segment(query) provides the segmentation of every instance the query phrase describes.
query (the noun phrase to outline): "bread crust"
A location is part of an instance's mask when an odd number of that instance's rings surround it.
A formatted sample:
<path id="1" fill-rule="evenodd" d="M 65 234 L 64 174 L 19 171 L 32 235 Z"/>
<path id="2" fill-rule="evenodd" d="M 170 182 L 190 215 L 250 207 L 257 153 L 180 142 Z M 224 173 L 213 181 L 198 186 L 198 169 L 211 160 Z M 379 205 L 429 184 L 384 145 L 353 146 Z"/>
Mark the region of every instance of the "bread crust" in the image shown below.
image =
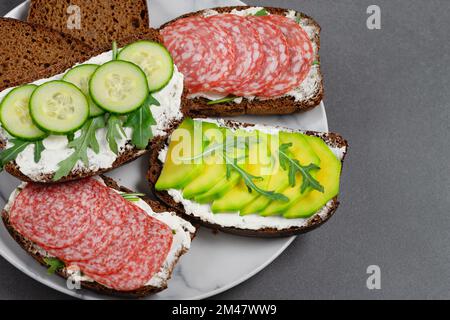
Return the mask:
<path id="1" fill-rule="evenodd" d="M 129 297 L 140 298 L 165 290 L 167 287 L 167 281 L 172 277 L 173 270 L 181 256 L 185 254 L 188 250 L 182 250 L 177 255 L 173 263 L 168 270 L 169 276 L 166 282 L 161 287 L 147 286 L 131 291 L 123 292 L 112 289 L 96 282 L 82 281 L 80 283 L 83 288 L 88 289 L 103 294 L 122 297 Z M 9 233 L 20 246 L 38 262 L 43 266 L 48 268 L 48 266 L 44 260 L 45 257 L 33 249 L 34 243 L 25 238 L 11 225 L 8 212 L 2 209 L 2 219 L 5 226 Z M 145 202 L 149 204 L 155 212 L 169 212 L 174 211 L 165 206 L 161 203 L 147 198 L 142 198 Z M 112 179 L 105 176 L 101 176 L 106 185 L 111 188 L 120 191 L 129 193 L 133 191 L 121 186 L 120 186 Z M 65 272 L 65 269 L 56 271 L 57 274 L 65 279 L 68 279 L 70 275 Z M 194 239 L 195 233 L 191 235 L 191 239 Z"/>
<path id="2" fill-rule="evenodd" d="M 288 229 L 279 230 L 274 228 L 268 228 L 257 230 L 253 230 L 230 227 L 224 227 L 219 225 L 206 222 L 185 212 L 183 205 L 174 201 L 172 197 L 165 191 L 157 191 L 155 188 L 156 183 L 162 171 L 163 163 L 158 159 L 160 151 L 167 145 L 169 136 L 165 137 L 159 137 L 154 143 L 150 157 L 150 166 L 146 176 L 153 193 L 162 202 L 175 210 L 185 219 L 214 230 L 219 230 L 228 233 L 243 236 L 269 238 L 286 237 L 305 233 L 313 230 L 322 225 L 332 217 L 339 206 L 339 202 L 337 197 L 333 198 L 325 216 L 321 217 L 318 215 L 311 219 L 306 226 L 298 227 L 292 227 Z M 329 145 L 334 147 L 345 148 L 345 152 L 341 161 L 343 164 L 348 148 L 348 143 L 341 135 L 334 133 L 323 133 L 312 131 L 301 131 L 303 133 L 308 135 L 321 137 Z M 225 121 L 226 127 L 237 129 L 238 128 L 255 126 L 254 124 L 242 123 L 231 121 Z M 284 129 L 288 131 L 299 131 L 301 130 Z"/>
<path id="3" fill-rule="evenodd" d="M 98 48 L 109 44 L 114 40 L 126 38 L 128 35 L 138 33 L 149 27 L 149 18 L 147 4 L 147 0 L 74 0 L 70 1 L 62 0 L 31 0 L 29 8 L 27 21 L 52 28 L 86 43 L 92 47 Z M 80 7 L 81 21 L 82 29 L 69 29 L 67 25 L 67 17 L 66 12 L 70 4 Z"/>
<path id="4" fill-rule="evenodd" d="M 0 73 L 0 92 L 5 89 L 34 81 L 49 76 L 47 75 L 57 74 L 59 70 L 65 70 L 77 63 L 87 59 L 93 49 L 86 44 L 70 36 L 46 27 L 31 23 L 24 22 L 16 19 L 1 17 L 0 22 L 1 29 L 4 33 L 0 41 L 2 45 Z M 30 50 L 35 50 L 35 52 L 30 52 Z M 18 58 L 23 61 L 17 61 Z"/>
<path id="5" fill-rule="evenodd" d="M 247 114 L 258 115 L 283 115 L 307 111 L 319 105 L 324 97 L 324 89 L 322 72 L 318 69 L 320 83 L 317 87 L 315 92 L 309 99 L 301 101 L 295 101 L 295 97 L 281 97 L 273 99 L 263 100 L 251 100 L 245 99 L 240 103 L 229 102 L 211 105 L 208 105 L 209 100 L 205 98 L 200 97 L 188 100 L 183 111 L 186 115 L 193 117 L 215 116 L 219 117 L 224 116 L 235 116 Z M 221 7 L 208 9 L 186 14 L 181 16 L 162 25 L 160 31 L 170 24 L 180 19 L 192 16 L 197 16 L 202 14 L 208 10 L 214 10 L 220 13 L 225 13 L 230 12 L 234 9 L 239 10 L 244 10 L 253 6 L 230 6 L 228 7 Z M 315 35 L 312 41 L 317 45 L 317 51 L 314 60 L 320 63 L 320 34 L 321 28 L 317 22 L 312 18 L 303 13 L 297 12 L 315 31 Z M 269 7 L 263 7 L 272 14 L 284 15 L 290 10 L 281 8 Z"/>

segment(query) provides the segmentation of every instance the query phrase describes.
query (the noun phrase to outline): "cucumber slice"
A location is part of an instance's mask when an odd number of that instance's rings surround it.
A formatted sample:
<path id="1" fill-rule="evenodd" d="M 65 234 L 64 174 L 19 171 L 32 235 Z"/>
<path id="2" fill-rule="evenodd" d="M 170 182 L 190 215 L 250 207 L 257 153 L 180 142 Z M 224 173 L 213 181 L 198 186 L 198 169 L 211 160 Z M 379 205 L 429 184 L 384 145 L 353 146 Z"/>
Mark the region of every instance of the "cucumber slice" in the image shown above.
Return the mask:
<path id="1" fill-rule="evenodd" d="M 26 85 L 14 89 L 8 93 L 1 103 L 0 108 L 0 121 L 3 127 L 8 133 L 17 138 L 28 141 L 32 141 L 39 140 L 45 137 L 46 133 L 39 129 L 33 122 L 29 112 L 29 102 L 31 96 L 37 87 L 36 85 Z"/>
<path id="2" fill-rule="evenodd" d="M 89 105 L 86 96 L 74 85 L 68 82 L 56 80 L 45 83 L 38 87 L 31 96 L 30 103 L 30 113 L 35 123 L 41 130 L 58 135 L 62 135 L 74 132 L 82 126 L 87 120 L 89 116 Z"/>
<path id="3" fill-rule="evenodd" d="M 105 112 L 104 110 L 98 107 L 92 99 L 89 92 L 89 82 L 93 74 L 97 69 L 100 65 L 90 64 L 86 64 L 75 67 L 66 73 L 62 80 L 69 82 L 77 86 L 86 96 L 88 100 L 90 111 L 90 117 L 95 117 L 104 114 Z"/>
<path id="4" fill-rule="evenodd" d="M 120 52 L 118 59 L 132 62 L 139 66 L 146 74 L 150 92 L 159 91 L 167 85 L 173 76 L 174 68 L 173 60 L 168 50 L 162 45 L 158 43 L 149 41 L 138 41 L 127 46 Z"/>
<path id="5" fill-rule="evenodd" d="M 137 109 L 143 104 L 149 93 L 147 81 L 145 74 L 138 66 L 132 63 L 124 61 L 114 60 L 99 67 L 90 80 L 90 93 L 95 103 L 103 109 L 111 113 L 118 114 L 124 114 L 129 113 Z"/>

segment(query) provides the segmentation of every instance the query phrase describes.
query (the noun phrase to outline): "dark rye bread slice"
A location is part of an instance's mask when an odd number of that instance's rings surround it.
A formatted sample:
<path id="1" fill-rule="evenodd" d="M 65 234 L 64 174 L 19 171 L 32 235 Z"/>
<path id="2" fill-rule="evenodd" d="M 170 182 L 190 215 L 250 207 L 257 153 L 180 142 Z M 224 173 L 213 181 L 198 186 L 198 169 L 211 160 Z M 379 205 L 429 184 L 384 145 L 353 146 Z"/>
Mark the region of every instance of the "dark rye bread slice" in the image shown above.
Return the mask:
<path id="1" fill-rule="evenodd" d="M 301 12 L 296 13 L 301 18 L 302 24 L 313 30 L 314 35 L 311 40 L 317 48 L 314 59 L 317 63 L 316 67 L 318 68 L 318 75 L 314 87 L 314 91 L 307 99 L 300 101 L 295 101 L 294 97 L 286 96 L 272 99 L 262 100 L 255 99 L 253 100 L 244 99 L 241 103 L 230 102 L 208 105 L 209 100 L 205 98 L 199 97 L 192 99 L 188 99 L 185 105 L 184 113 L 192 117 L 211 116 L 234 116 L 247 114 L 260 115 L 280 115 L 306 111 L 316 107 L 323 100 L 324 94 L 323 77 L 320 70 L 320 57 L 319 53 L 320 47 L 320 34 L 321 28 L 314 19 Z M 210 10 L 214 10 L 220 13 L 228 13 L 235 9 L 240 11 L 251 7 L 249 6 L 233 6 L 231 7 L 221 7 L 208 9 L 183 15 L 173 20 L 166 23 L 160 27 L 160 30 L 177 20 L 187 17 L 201 15 Z M 272 14 L 286 15 L 289 10 L 280 8 L 268 7 L 263 7 Z"/>
<path id="2" fill-rule="evenodd" d="M 232 227 L 226 227 L 216 224 L 206 222 L 197 217 L 187 214 L 182 204 L 177 202 L 165 191 L 157 191 L 155 188 L 156 183 L 162 171 L 163 163 L 158 159 L 160 151 L 168 144 L 169 136 L 165 137 L 160 137 L 154 142 L 150 158 L 150 166 L 147 175 L 148 180 L 153 193 L 157 198 L 170 207 L 176 210 L 180 215 L 193 223 L 205 226 L 214 230 L 219 230 L 228 233 L 242 236 L 267 238 L 284 237 L 302 234 L 313 230 L 322 225 L 332 217 L 337 209 L 339 204 L 337 197 L 333 198 L 331 204 L 324 217 L 316 215 L 308 221 L 307 225 L 300 227 L 292 227 L 288 229 L 279 230 L 274 228 L 268 228 L 256 230 L 244 229 Z M 275 127 L 289 132 L 300 132 L 305 134 L 322 138 L 330 147 L 346 148 L 341 161 L 343 164 L 348 148 L 348 143 L 341 135 L 334 133 L 325 133 L 310 131 L 293 130 L 287 128 Z M 254 127 L 255 124 L 244 123 L 228 120 L 224 121 L 226 127 L 231 129 L 248 128 Z"/>
<path id="3" fill-rule="evenodd" d="M 173 263 L 168 270 L 169 277 L 161 287 L 146 286 L 134 291 L 122 292 L 109 288 L 97 282 L 81 281 L 81 286 L 86 289 L 92 290 L 102 294 L 125 297 L 142 297 L 162 291 L 167 288 L 167 281 L 172 277 L 173 270 L 181 256 L 187 252 L 187 250 L 182 250 L 177 255 Z M 19 245 L 38 262 L 43 266 L 48 268 L 48 267 L 44 260 L 45 257 L 37 251 L 36 252 L 34 243 L 23 237 L 11 224 L 9 220 L 9 213 L 3 209 L 2 214 L 2 219 L 5 226 L 10 234 Z M 154 201 L 148 198 L 143 198 L 144 201 L 148 203 L 155 212 L 169 212 L 173 211 L 157 201 Z M 102 175 L 101 177 L 107 186 L 116 190 L 128 193 L 132 192 L 132 191 L 124 187 L 119 186 L 113 179 Z M 70 276 L 64 269 L 56 271 L 58 275 L 66 279 Z M 195 233 L 191 235 L 191 239 L 194 239 Z"/>
<path id="4" fill-rule="evenodd" d="M 64 182 L 83 178 L 108 172 L 129 162 L 133 161 L 149 151 L 151 143 L 150 143 L 146 150 L 139 150 L 135 148 L 127 150 L 120 155 L 113 164 L 111 168 L 92 172 L 88 170 L 74 170 L 67 176 L 59 180 L 58 182 Z M 143 33 L 134 35 L 122 40 L 118 42 L 119 46 L 122 47 L 128 44 L 142 39 L 154 41 L 162 43 L 162 39 L 158 31 L 154 29 L 148 29 Z M 13 161 L 5 165 L 5 170 L 12 175 L 25 182 L 32 182 L 33 180 L 23 174 L 20 170 L 15 161 Z M 52 76 L 63 72 L 73 66 L 64 64 L 52 69 L 52 71 L 41 75 L 38 79 Z M 40 177 L 39 181 L 35 181 L 33 182 L 50 183 L 54 183 L 53 179 L 53 174 L 47 174 Z M 83 62 L 96 55 L 102 52 L 104 50 L 90 50 L 88 54 L 79 62 Z M 6 143 L 0 139 L 0 150 L 6 146 Z M 182 105 L 188 99 L 182 98 Z M 173 127 L 168 127 L 167 132 L 171 131 Z M 22 82 L 17 84 L 18 85 L 26 82 Z M 32 81 L 37 79 L 32 79 Z"/>
<path id="5" fill-rule="evenodd" d="M 89 46 L 69 36 L 53 30 L 40 26 L 9 18 L 0 18 L 0 28 L 1 32 L 0 43 L 0 91 L 10 87 L 16 86 L 27 82 L 31 82 L 66 69 L 75 64 L 86 59 L 92 50 Z"/>
<path id="6" fill-rule="evenodd" d="M 28 22 L 39 24 L 70 35 L 75 38 L 84 42 L 94 48 L 103 48 L 110 45 L 113 40 L 120 40 L 145 31 L 149 26 L 149 18 L 147 4 L 147 0 L 73 0 L 69 1 L 65 0 L 31 0 L 28 17 Z M 81 25 L 80 29 L 72 28 L 68 29 L 68 22 L 71 15 L 68 11 L 69 6 L 78 6 L 80 10 Z"/>

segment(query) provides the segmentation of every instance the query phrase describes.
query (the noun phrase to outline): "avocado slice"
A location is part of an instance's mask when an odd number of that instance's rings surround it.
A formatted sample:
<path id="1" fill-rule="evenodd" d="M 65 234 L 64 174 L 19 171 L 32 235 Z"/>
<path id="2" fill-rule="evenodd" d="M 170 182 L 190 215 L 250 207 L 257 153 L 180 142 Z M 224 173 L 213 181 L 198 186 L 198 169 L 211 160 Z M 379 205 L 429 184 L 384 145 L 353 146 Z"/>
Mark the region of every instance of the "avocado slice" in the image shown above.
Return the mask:
<path id="1" fill-rule="evenodd" d="M 183 160 L 185 159 L 201 153 L 203 149 L 203 135 L 196 133 L 195 135 L 196 130 L 202 130 L 201 122 L 186 118 L 182 123 L 172 134 L 165 162 L 160 176 L 155 186 L 156 190 L 181 189 L 201 172 L 203 165 L 200 161 Z"/>
<path id="2" fill-rule="evenodd" d="M 284 132 L 279 132 L 279 145 L 291 143 L 293 147 L 289 148 L 294 152 L 298 151 L 299 156 L 298 158 L 301 163 L 316 161 L 317 158 L 311 148 L 302 134 L 298 133 Z M 273 190 L 278 193 L 283 193 L 283 191 L 289 187 L 289 177 L 288 172 L 282 168 L 279 161 L 278 149 L 273 151 L 275 162 L 275 172 L 270 178 L 268 189 Z M 268 206 L 271 202 L 271 200 L 261 195 L 252 202 L 243 208 L 240 212 L 241 215 L 258 214 Z"/>
<path id="3" fill-rule="evenodd" d="M 340 176 L 342 167 L 341 161 L 338 159 L 325 142 L 320 138 L 311 136 L 306 139 L 321 160 L 320 166 L 321 168 L 318 172 L 316 178 L 324 188 L 324 192 L 322 193 L 316 190 L 310 191 L 306 196 L 302 197 L 290 207 L 283 215 L 286 218 L 309 218 L 322 208 L 326 203 L 338 195 L 339 191 Z"/>
<path id="4" fill-rule="evenodd" d="M 282 144 L 287 143 L 292 143 L 292 147 L 288 148 L 291 156 L 299 161 L 301 165 L 305 165 L 314 164 L 319 166 L 321 164 L 321 160 L 312 147 L 308 142 L 308 136 L 300 133 L 287 133 L 279 136 Z M 297 173 L 295 187 L 289 186 L 289 181 L 283 190 L 282 194 L 289 198 L 289 202 L 273 201 L 259 211 L 261 216 L 267 216 L 278 215 L 282 213 L 300 198 L 304 196 L 310 190 L 307 190 L 302 194 L 300 190 L 303 179 L 300 173 Z M 288 172 L 280 168 L 281 169 L 288 180 Z M 316 172 L 310 173 L 315 177 Z"/>
<path id="5" fill-rule="evenodd" d="M 269 148 L 270 143 L 269 139 L 270 135 L 257 131 L 250 132 L 243 130 L 241 130 L 236 132 L 237 137 L 248 139 L 249 143 L 248 152 L 244 166 L 246 172 L 257 177 L 261 177 L 261 180 L 254 180 L 255 185 L 262 189 L 267 190 L 271 171 L 273 166 L 273 160 L 270 153 Z M 244 207 L 260 195 L 254 191 L 250 191 L 242 178 L 240 181 L 220 198 L 214 200 L 212 204 L 212 211 L 215 213 L 238 212 Z"/>
<path id="6" fill-rule="evenodd" d="M 183 192 L 183 197 L 187 199 L 191 199 L 198 195 L 208 192 L 212 188 L 226 176 L 226 166 L 220 150 L 204 158 L 202 172 L 184 187 Z M 204 123 L 205 137 L 210 141 L 209 146 L 218 145 L 223 145 L 226 139 L 227 130 L 223 128 L 219 128 L 215 125 L 211 126 L 211 123 Z"/>
<path id="7" fill-rule="evenodd" d="M 216 199 L 220 198 L 231 189 L 239 182 L 241 178 L 239 174 L 233 171 L 229 179 L 225 176 L 221 177 L 221 179 L 218 183 L 205 193 L 198 195 L 194 197 L 195 202 L 202 204 L 211 203 Z"/>
<path id="8" fill-rule="evenodd" d="M 195 201 L 202 204 L 209 203 L 213 202 L 216 199 L 220 198 L 235 186 L 237 185 L 241 178 L 238 172 L 232 171 L 230 177 L 227 177 L 225 173 L 218 182 L 212 187 L 204 193 L 196 195 L 194 198 Z M 236 144 L 237 146 L 237 136 L 244 138 L 250 135 L 245 131 L 239 130 L 233 133 L 231 137 Z M 245 150 L 241 148 L 235 148 L 233 151 L 235 157 L 241 157 L 245 156 Z M 225 133 L 230 134 L 232 133 L 229 129 Z M 231 138 L 227 134 L 227 139 Z M 247 165 L 244 163 L 243 168 Z"/>

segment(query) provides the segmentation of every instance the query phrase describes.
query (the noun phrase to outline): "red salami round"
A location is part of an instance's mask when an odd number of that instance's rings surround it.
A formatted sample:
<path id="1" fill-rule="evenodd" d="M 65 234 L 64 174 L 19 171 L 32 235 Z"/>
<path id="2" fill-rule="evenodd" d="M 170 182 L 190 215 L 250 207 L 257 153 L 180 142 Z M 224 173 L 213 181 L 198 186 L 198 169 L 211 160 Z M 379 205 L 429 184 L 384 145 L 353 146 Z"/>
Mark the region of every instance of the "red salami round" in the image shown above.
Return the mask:
<path id="1" fill-rule="evenodd" d="M 20 192 L 11 210 L 11 223 L 29 239 L 46 249 L 51 248 L 64 248 L 69 246 L 84 236 L 89 229 L 91 222 L 91 218 L 98 215 L 98 212 L 105 206 L 104 196 L 98 183 L 92 179 L 86 179 L 62 184 L 49 185 L 29 184 Z"/>
<path id="2" fill-rule="evenodd" d="M 140 245 L 133 256 L 129 258 L 126 265 L 117 273 L 107 275 L 87 274 L 96 281 L 111 288 L 122 291 L 131 291 L 143 287 L 156 273 L 160 271 L 163 264 L 167 257 L 172 245 L 173 237 L 172 230 L 165 224 L 153 218 L 148 217 L 145 222 L 145 234 L 142 238 L 146 239 Z"/>
<path id="3" fill-rule="evenodd" d="M 194 16 L 188 18 L 182 19 L 164 28 L 161 32 L 164 38 L 164 42 L 174 59 L 175 63 L 185 76 L 186 87 L 193 93 L 202 91 L 205 92 L 214 90 L 215 86 L 233 70 L 235 63 L 235 45 L 225 30 L 208 22 L 206 18 L 198 16 Z"/>
<path id="4" fill-rule="evenodd" d="M 84 261 L 92 259 L 102 252 L 112 242 L 114 234 L 113 231 L 113 227 L 108 224 L 102 217 L 96 217 L 94 222 L 88 232 L 79 240 L 70 246 L 62 249 L 48 249 L 48 252 L 52 255 L 58 257 L 62 260 L 67 262 L 78 261 Z"/>
<path id="5" fill-rule="evenodd" d="M 249 20 L 241 16 L 230 14 L 222 14 L 208 17 L 209 22 L 223 29 L 228 35 L 232 42 L 236 44 L 235 66 L 229 74 L 220 81 L 212 90 L 216 92 L 233 94 L 235 89 L 238 89 L 249 81 L 248 75 L 254 74 L 255 70 L 259 68 L 264 60 L 264 56 L 262 50 L 262 44 L 258 33 L 249 25 L 251 24 Z"/>
<path id="6" fill-rule="evenodd" d="M 260 94 L 260 96 L 267 97 L 272 97 L 282 95 L 287 93 L 296 87 L 300 86 L 306 77 L 310 70 L 313 58 L 313 49 L 312 44 L 307 34 L 298 23 L 284 16 L 276 15 L 268 15 L 260 18 L 272 23 L 278 27 L 284 35 L 287 41 L 290 59 L 288 63 L 288 68 L 276 78 L 272 85 Z"/>
<path id="7" fill-rule="evenodd" d="M 122 269 L 137 248 L 145 233 L 145 226 L 140 223 L 136 209 L 127 206 L 122 209 L 127 218 L 125 222 L 120 226 L 114 226 L 111 232 L 112 240 L 106 248 L 100 252 L 97 256 L 92 259 L 85 261 L 76 261 L 76 265 L 85 273 L 88 275 L 94 274 L 103 275 L 115 273 Z"/>
<path id="8" fill-rule="evenodd" d="M 285 72 L 289 65 L 289 53 L 286 39 L 279 28 L 261 17 L 257 16 L 248 16 L 247 19 L 251 22 L 251 26 L 259 35 L 263 46 L 264 60 L 260 67 L 256 69 L 249 82 L 248 82 L 238 90 L 234 93 L 239 96 L 248 96 L 259 95 L 269 88 L 279 75 Z"/>

